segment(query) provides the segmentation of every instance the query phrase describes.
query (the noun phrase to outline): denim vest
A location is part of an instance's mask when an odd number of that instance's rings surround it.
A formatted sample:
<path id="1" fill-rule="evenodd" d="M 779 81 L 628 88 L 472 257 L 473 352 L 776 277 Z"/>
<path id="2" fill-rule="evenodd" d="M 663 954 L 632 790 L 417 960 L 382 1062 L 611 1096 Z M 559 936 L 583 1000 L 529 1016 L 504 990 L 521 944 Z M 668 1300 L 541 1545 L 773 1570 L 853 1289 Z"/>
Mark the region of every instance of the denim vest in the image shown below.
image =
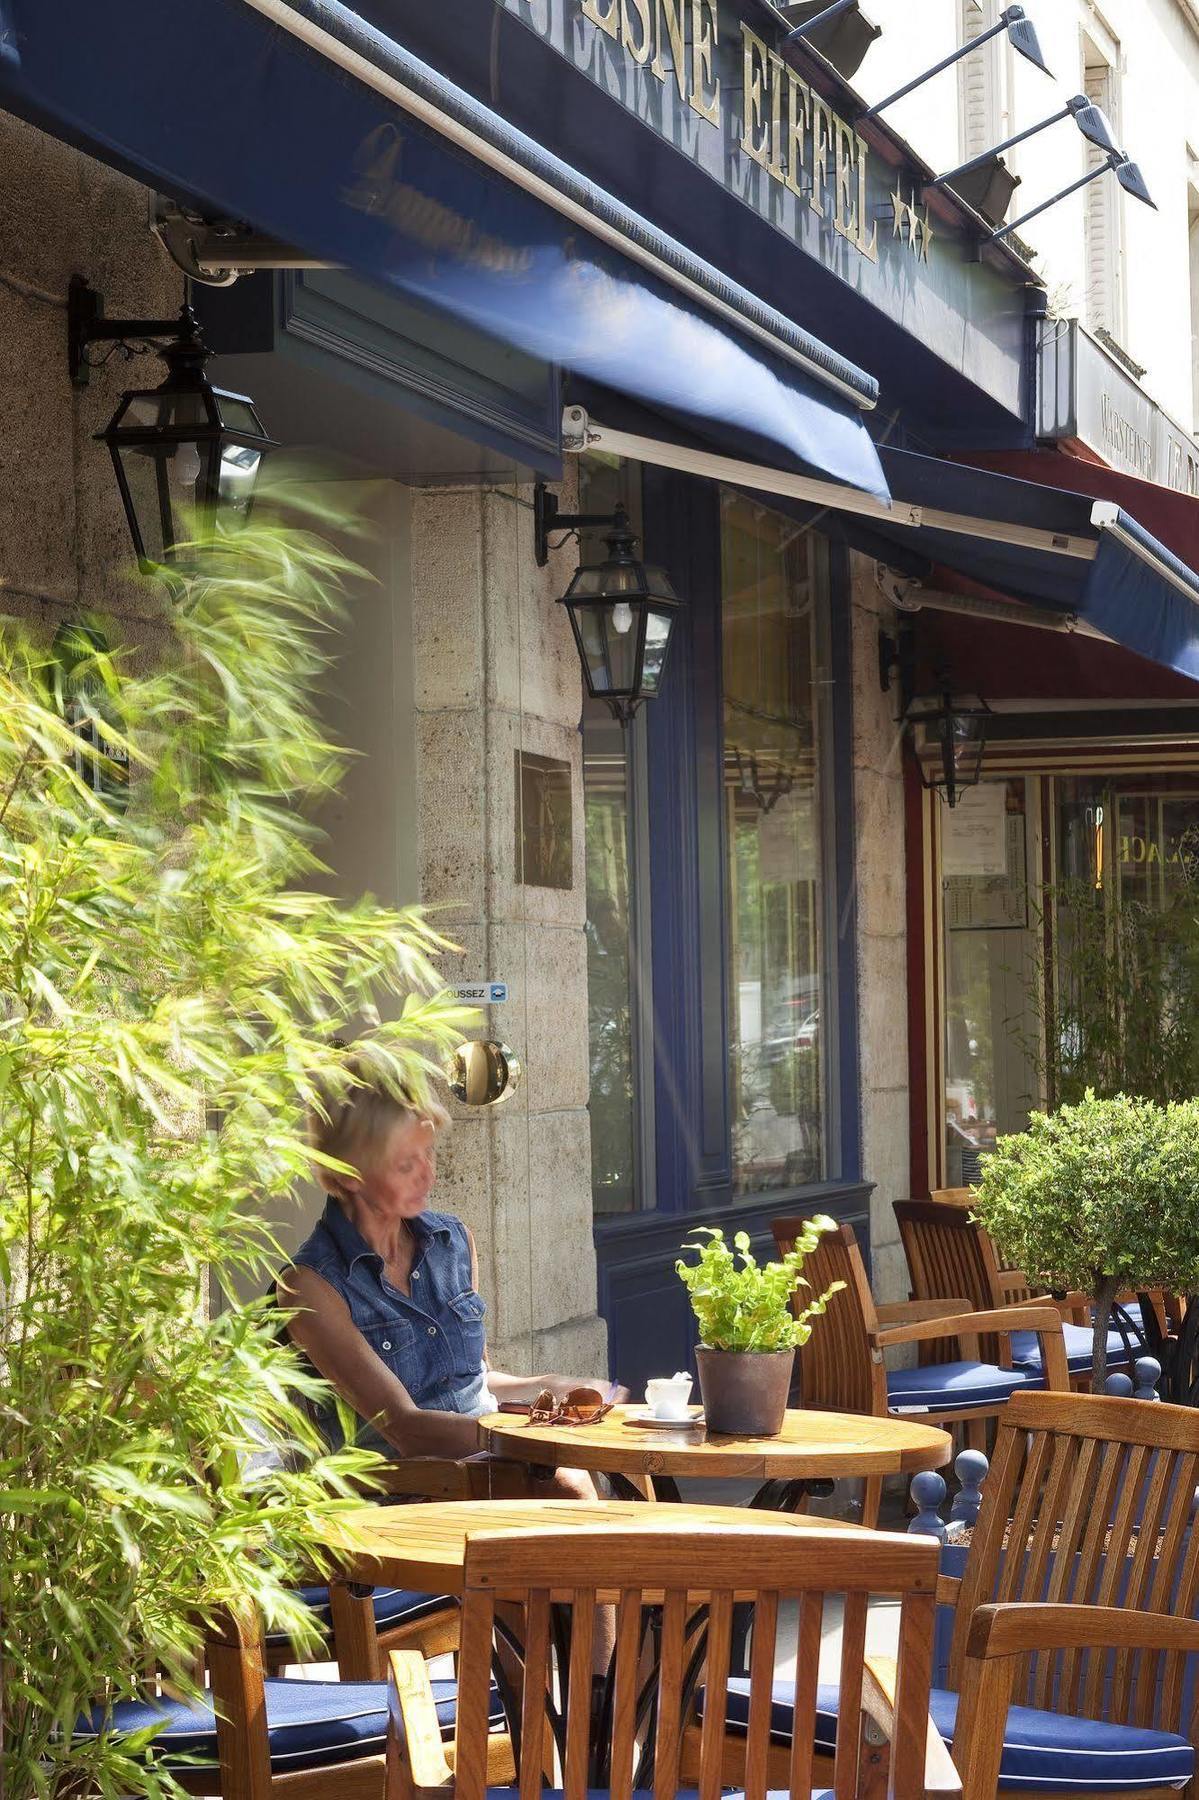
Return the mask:
<path id="1" fill-rule="evenodd" d="M 366 1243 L 337 1200 L 329 1196 L 321 1220 L 295 1255 L 294 1263 L 311 1268 L 342 1296 L 356 1325 L 374 1351 L 402 1383 L 418 1407 L 477 1416 L 490 1408 L 483 1362 L 485 1305 L 473 1288 L 470 1246 L 465 1226 L 452 1215 L 427 1212 L 406 1221 L 416 1244 L 407 1296 L 385 1279 L 383 1258 Z M 356 1443 L 394 1457 L 398 1453 L 370 1424 L 362 1422 Z M 334 1409 L 322 1409 L 320 1427 L 332 1445 L 339 1446 L 343 1438 Z"/>

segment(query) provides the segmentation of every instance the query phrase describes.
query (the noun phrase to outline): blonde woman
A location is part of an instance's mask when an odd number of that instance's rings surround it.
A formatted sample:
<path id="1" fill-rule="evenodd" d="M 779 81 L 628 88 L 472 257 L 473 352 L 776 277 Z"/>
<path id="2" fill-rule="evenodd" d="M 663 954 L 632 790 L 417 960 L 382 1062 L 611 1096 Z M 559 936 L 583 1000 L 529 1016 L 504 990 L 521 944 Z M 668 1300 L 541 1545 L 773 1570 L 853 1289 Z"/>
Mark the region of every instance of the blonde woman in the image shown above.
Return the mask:
<path id="1" fill-rule="evenodd" d="M 476 1419 L 503 1401 L 529 1401 L 544 1387 L 561 1396 L 577 1383 L 563 1376 L 517 1377 L 487 1366 L 483 1302 L 477 1291 L 477 1257 L 472 1235 L 457 1217 L 428 1209 L 436 1174 L 437 1135 L 449 1120 L 432 1102 L 416 1109 L 368 1082 L 354 1089 L 345 1105 L 313 1123 L 314 1148 L 356 1170 L 352 1176 L 325 1175 L 330 1191 L 322 1218 L 278 1280 L 280 1303 L 297 1309 L 289 1325 L 290 1336 L 363 1422 L 356 1441 L 392 1457 L 435 1456 L 461 1458 L 479 1451 Z M 562 1469 L 544 1491 L 584 1498 L 597 1497 L 589 1475 Z M 336 1416 L 331 1408 L 322 1423 L 331 1442 L 340 1441 Z"/>

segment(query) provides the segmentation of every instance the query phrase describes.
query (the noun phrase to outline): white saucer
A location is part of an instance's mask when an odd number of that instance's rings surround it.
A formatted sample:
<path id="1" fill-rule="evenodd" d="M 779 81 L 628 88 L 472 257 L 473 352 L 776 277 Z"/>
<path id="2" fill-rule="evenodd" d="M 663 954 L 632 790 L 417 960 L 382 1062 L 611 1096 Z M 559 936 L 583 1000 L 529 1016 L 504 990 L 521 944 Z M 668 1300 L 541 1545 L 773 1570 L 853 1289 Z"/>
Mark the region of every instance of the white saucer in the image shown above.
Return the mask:
<path id="1" fill-rule="evenodd" d="M 630 1425 L 651 1429 L 670 1431 L 690 1430 L 703 1425 L 704 1421 L 702 1410 L 697 1407 L 690 1416 L 679 1418 L 662 1418 L 655 1415 L 646 1407 L 633 1412 L 626 1413 L 623 1422 Z"/>

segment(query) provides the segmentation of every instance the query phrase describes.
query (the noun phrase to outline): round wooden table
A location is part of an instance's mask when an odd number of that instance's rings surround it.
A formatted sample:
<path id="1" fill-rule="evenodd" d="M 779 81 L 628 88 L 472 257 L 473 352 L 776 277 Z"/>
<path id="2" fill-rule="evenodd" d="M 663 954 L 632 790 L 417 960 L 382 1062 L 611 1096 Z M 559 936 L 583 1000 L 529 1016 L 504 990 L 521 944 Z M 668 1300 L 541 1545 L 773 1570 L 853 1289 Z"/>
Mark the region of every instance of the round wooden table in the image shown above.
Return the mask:
<path id="1" fill-rule="evenodd" d="M 705 1505 L 652 1508 L 638 1502 L 616 1501 L 483 1500 L 419 1503 L 400 1506 L 369 1505 L 340 1514 L 327 1530 L 327 1542 L 347 1559 L 356 1580 L 437 1594 L 462 1595 L 466 1542 L 473 1532 L 593 1528 L 633 1523 L 640 1530 L 675 1532 L 681 1527 L 711 1527 L 725 1533 L 761 1530 L 764 1520 L 747 1509 Z M 795 1530 L 860 1530 L 852 1524 L 788 1514 L 768 1522 Z"/>
<path id="2" fill-rule="evenodd" d="M 795 1501 L 794 1484 L 848 1477 L 881 1477 L 939 1469 L 952 1459 L 952 1438 L 946 1431 L 913 1421 L 801 1409 L 787 1411 L 780 1435 L 769 1438 L 743 1438 L 709 1433 L 701 1419 L 689 1430 L 661 1429 L 630 1424 L 627 1417 L 645 1409 L 622 1405 L 593 1426 L 531 1425 L 521 1415 L 496 1413 L 479 1419 L 480 1435 L 487 1450 L 534 1467 L 574 1467 L 607 1474 L 622 1492 L 632 1493 L 650 1483 L 649 1497 L 673 1498 L 678 1477 L 744 1477 L 768 1484 L 759 1495 L 758 1506 L 787 1507 Z"/>
<path id="3" fill-rule="evenodd" d="M 650 1506 L 634 1501 L 479 1500 L 367 1506 L 342 1513 L 326 1529 L 325 1538 L 353 1579 L 366 1583 L 461 1597 L 463 1592 L 467 1541 L 474 1533 L 590 1529 L 634 1524 L 639 1532 L 674 1534 L 681 1528 L 710 1529 L 726 1543 L 730 1535 L 759 1533 L 765 1527 L 798 1532 L 861 1530 L 853 1524 L 786 1514 L 768 1519 L 745 1509 L 706 1505 Z M 493 1667 L 519 1767 L 520 1683 L 497 1655 Z M 558 1654 L 559 1703 L 548 1711 L 561 1753 L 567 1708 L 569 1655 Z M 599 1789 L 610 1787 L 610 1772 L 604 1759 L 606 1742 L 597 1742 L 589 1786 Z M 520 1622 L 508 1620 L 506 1639 L 517 1659 L 524 1657 Z M 604 1604 L 617 1601 L 619 1589 L 599 1597 Z M 697 1663 L 691 1682 L 700 1677 Z"/>

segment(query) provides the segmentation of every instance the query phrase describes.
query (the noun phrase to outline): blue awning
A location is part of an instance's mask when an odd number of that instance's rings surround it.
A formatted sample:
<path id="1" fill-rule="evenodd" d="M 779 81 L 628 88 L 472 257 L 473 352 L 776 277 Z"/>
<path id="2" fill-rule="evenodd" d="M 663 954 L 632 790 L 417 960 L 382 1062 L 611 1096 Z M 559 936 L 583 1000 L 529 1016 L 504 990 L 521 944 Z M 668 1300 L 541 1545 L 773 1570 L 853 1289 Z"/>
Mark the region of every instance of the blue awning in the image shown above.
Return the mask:
<path id="1" fill-rule="evenodd" d="M 1199 680 L 1199 574 L 1115 502 L 908 453 L 883 450 L 882 459 L 895 503 L 895 518 L 872 522 L 871 534 L 880 550 L 890 543 L 926 562 L 955 570 L 1010 597 L 1077 617 L 1122 646 L 1192 679 Z M 900 524 L 902 505 L 919 507 L 924 522 L 915 527 Z"/>
<path id="2" fill-rule="evenodd" d="M 0 0 L 0 103 L 202 212 L 247 222 L 309 253 L 353 268 L 547 361 L 552 361 L 774 459 L 885 498 L 886 482 L 861 414 L 877 397 L 873 380 L 510 126 L 335 0 L 53 0 Z"/>
<path id="3" fill-rule="evenodd" d="M 792 512 L 905 573 L 925 577 L 937 568 L 950 569 L 1012 600 L 1079 618 L 1113 641 L 1187 677 L 1199 681 L 1199 574 L 1116 502 L 930 457 L 883 448 L 880 455 L 892 499 L 885 505 L 869 495 L 775 467 L 729 458 L 692 438 L 667 441 L 601 422 L 580 405 L 566 410 L 563 441 L 568 451 L 592 448 L 684 471 L 784 500 Z M 1128 478 L 1126 489 L 1131 496 L 1146 485 Z"/>

